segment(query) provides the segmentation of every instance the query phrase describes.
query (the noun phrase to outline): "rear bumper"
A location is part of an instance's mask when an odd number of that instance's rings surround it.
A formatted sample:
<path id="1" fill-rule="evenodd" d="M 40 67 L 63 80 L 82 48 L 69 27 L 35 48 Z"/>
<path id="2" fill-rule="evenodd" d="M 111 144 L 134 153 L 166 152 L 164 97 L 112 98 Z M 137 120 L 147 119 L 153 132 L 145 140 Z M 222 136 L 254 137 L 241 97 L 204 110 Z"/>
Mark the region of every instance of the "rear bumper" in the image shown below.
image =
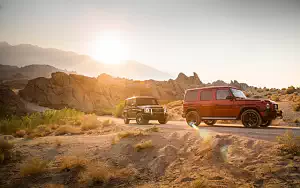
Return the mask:
<path id="1" fill-rule="evenodd" d="M 144 119 L 149 120 L 162 120 L 168 117 L 168 114 L 166 113 L 154 113 L 152 114 L 144 113 L 143 116 Z"/>

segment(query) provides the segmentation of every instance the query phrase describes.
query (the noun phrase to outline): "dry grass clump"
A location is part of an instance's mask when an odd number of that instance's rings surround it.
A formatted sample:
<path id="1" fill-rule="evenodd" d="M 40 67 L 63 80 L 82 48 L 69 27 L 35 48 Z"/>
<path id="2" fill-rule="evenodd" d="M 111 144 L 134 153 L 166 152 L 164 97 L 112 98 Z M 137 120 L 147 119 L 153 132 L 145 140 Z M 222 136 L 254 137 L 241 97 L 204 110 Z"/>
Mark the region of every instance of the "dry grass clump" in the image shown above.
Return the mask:
<path id="1" fill-rule="evenodd" d="M 109 119 L 105 120 L 102 122 L 102 127 L 105 127 L 110 126 L 115 124 L 115 122 L 113 120 Z"/>
<path id="2" fill-rule="evenodd" d="M 10 150 L 13 148 L 13 144 L 10 142 L 4 139 L 5 138 L 0 138 L 0 164 L 3 163 L 3 162 L 11 157 L 11 154 Z"/>
<path id="3" fill-rule="evenodd" d="M 64 126 L 59 126 L 59 129 L 58 127 L 54 134 L 57 136 L 59 135 L 72 134 L 81 134 L 81 130 L 79 128 L 69 125 L 62 125 Z"/>
<path id="4" fill-rule="evenodd" d="M 33 158 L 33 159 L 27 161 L 22 165 L 20 170 L 21 176 L 28 176 L 41 173 L 46 171 L 48 164 L 48 162 L 37 158 Z"/>
<path id="5" fill-rule="evenodd" d="M 99 163 L 91 164 L 87 167 L 86 171 L 80 174 L 80 182 L 83 183 L 103 184 L 107 184 L 112 176 L 112 172 L 111 171 L 104 163 L 98 162 Z"/>
<path id="6" fill-rule="evenodd" d="M 295 92 L 296 90 L 294 86 L 291 86 L 287 88 L 285 92 L 287 93 L 285 94 L 291 94 Z"/>
<path id="7" fill-rule="evenodd" d="M 279 95 L 272 95 L 270 99 L 273 101 L 279 102 L 280 100 L 280 99 Z"/>
<path id="8" fill-rule="evenodd" d="M 65 186 L 61 184 L 48 184 L 43 187 L 45 188 L 64 188 Z"/>
<path id="9" fill-rule="evenodd" d="M 293 110 L 297 112 L 300 111 L 300 102 L 293 105 Z"/>
<path id="10" fill-rule="evenodd" d="M 148 148 L 152 148 L 153 146 L 152 140 L 147 140 L 149 141 L 143 141 L 139 143 L 134 146 L 135 148 L 138 152 L 144 149 Z"/>
<path id="11" fill-rule="evenodd" d="M 100 125 L 101 127 L 101 122 L 98 120 L 96 115 L 92 114 L 93 115 L 85 115 L 82 120 L 81 123 L 82 121 L 81 126 L 81 130 L 84 131 L 95 129 L 99 127 Z"/>
<path id="12" fill-rule="evenodd" d="M 15 134 L 16 137 L 22 138 L 27 134 L 25 130 L 17 130 Z"/>
<path id="13" fill-rule="evenodd" d="M 147 132 L 159 132 L 159 128 L 156 126 L 154 126 L 145 130 Z"/>
<path id="14" fill-rule="evenodd" d="M 131 137 L 142 136 L 147 135 L 146 133 L 140 130 L 136 130 L 134 131 L 124 131 L 119 133 L 118 136 L 120 139 L 123 138 Z"/>
<path id="15" fill-rule="evenodd" d="M 208 188 L 209 186 L 208 185 L 208 181 L 204 178 L 198 178 L 198 179 L 192 182 L 191 187 L 192 188 Z"/>
<path id="16" fill-rule="evenodd" d="M 76 156 L 65 156 L 61 158 L 59 158 L 60 164 L 60 169 L 63 170 L 69 170 L 73 168 L 84 168 L 86 165 L 88 161 L 86 159 Z"/>
<path id="17" fill-rule="evenodd" d="M 290 154 L 299 156 L 300 154 L 300 136 L 296 136 L 291 132 L 287 132 L 282 136 L 277 137 L 277 139 L 280 145 L 279 148 L 283 154 Z"/>

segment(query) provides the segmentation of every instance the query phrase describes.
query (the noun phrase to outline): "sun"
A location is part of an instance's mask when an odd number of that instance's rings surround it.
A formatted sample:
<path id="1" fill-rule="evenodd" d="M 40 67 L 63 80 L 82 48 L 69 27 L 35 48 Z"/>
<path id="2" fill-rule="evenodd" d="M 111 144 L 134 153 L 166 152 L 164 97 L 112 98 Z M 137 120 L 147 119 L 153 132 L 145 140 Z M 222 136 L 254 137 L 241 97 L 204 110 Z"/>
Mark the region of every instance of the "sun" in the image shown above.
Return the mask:
<path id="1" fill-rule="evenodd" d="M 127 59 L 127 49 L 121 41 L 119 35 L 117 35 L 113 33 L 108 33 L 110 34 L 105 34 L 101 36 L 92 42 L 91 43 L 89 48 L 89 54 L 96 60 L 109 64 L 117 64 Z"/>

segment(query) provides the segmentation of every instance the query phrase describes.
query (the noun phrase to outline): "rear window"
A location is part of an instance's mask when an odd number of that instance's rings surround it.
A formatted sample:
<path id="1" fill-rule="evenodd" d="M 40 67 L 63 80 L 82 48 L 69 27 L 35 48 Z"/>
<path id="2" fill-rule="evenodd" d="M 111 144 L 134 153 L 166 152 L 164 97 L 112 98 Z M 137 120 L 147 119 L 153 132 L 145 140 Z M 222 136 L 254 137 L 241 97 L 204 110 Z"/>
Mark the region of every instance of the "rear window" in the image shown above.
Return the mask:
<path id="1" fill-rule="evenodd" d="M 192 91 L 187 91 L 185 97 L 185 101 L 197 101 L 198 97 L 198 91 L 196 90 Z"/>
<path id="2" fill-rule="evenodd" d="M 203 90 L 205 91 L 201 91 L 200 98 L 200 100 L 204 101 L 208 101 L 213 99 L 213 95 L 211 90 Z"/>

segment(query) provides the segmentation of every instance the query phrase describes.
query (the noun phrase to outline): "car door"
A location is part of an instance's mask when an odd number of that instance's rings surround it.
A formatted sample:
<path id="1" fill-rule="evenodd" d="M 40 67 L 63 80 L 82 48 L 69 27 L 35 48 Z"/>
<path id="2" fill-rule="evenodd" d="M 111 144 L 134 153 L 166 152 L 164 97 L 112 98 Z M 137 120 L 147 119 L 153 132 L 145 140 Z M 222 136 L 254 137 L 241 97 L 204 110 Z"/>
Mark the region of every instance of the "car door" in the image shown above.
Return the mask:
<path id="1" fill-rule="evenodd" d="M 127 109 L 128 117 L 130 118 L 134 118 L 133 113 L 133 99 L 128 99 L 127 104 Z"/>
<path id="2" fill-rule="evenodd" d="M 216 97 L 215 104 L 215 109 L 214 116 L 216 117 L 220 117 L 224 118 L 233 119 L 236 117 L 235 110 L 234 105 L 235 107 L 235 101 L 233 100 L 233 96 L 229 89 L 230 88 L 219 88 L 221 89 L 217 89 L 216 92 L 215 99 Z M 230 96 L 232 98 L 227 98 Z"/>
<path id="3" fill-rule="evenodd" d="M 205 90 L 201 90 L 199 94 L 200 95 L 199 97 L 200 101 L 199 102 L 199 108 L 200 116 L 203 118 L 209 117 L 208 118 L 213 116 L 214 109 L 215 107 L 213 94 L 213 90 L 211 89 L 207 89 Z"/>

